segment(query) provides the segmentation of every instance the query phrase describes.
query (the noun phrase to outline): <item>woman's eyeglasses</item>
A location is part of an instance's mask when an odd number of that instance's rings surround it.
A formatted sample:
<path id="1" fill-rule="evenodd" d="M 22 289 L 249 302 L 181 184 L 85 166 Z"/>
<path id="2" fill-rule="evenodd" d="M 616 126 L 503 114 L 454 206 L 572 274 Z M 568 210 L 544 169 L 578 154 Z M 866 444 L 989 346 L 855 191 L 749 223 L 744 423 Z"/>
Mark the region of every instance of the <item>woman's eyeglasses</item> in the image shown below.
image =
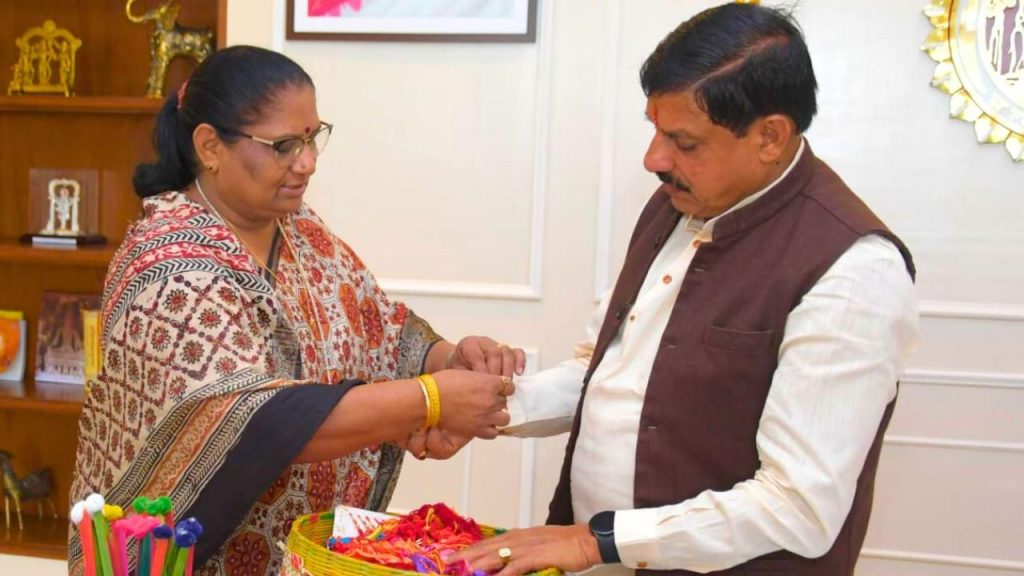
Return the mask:
<path id="1" fill-rule="evenodd" d="M 265 139 L 237 130 L 217 128 L 220 132 L 245 137 L 271 148 L 278 163 L 283 167 L 290 167 L 301 156 L 307 145 L 312 145 L 314 156 L 319 156 L 327 146 L 333 128 L 332 124 L 321 121 L 318 129 L 308 137 L 291 137 L 274 140 Z"/>

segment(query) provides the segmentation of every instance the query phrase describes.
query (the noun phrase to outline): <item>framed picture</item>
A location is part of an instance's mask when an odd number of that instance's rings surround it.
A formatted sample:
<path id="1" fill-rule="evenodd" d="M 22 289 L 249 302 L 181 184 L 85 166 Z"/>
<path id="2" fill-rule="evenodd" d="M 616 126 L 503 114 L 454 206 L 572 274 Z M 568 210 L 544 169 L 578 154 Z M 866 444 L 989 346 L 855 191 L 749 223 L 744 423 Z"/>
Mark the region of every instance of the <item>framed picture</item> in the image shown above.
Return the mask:
<path id="1" fill-rule="evenodd" d="M 86 337 L 81 311 L 99 309 L 101 296 L 97 295 L 43 292 L 38 324 L 35 380 L 40 381 L 85 385 Z"/>
<path id="2" fill-rule="evenodd" d="M 536 33 L 537 0 L 288 0 L 287 13 L 287 39 L 458 42 L 534 42 Z"/>

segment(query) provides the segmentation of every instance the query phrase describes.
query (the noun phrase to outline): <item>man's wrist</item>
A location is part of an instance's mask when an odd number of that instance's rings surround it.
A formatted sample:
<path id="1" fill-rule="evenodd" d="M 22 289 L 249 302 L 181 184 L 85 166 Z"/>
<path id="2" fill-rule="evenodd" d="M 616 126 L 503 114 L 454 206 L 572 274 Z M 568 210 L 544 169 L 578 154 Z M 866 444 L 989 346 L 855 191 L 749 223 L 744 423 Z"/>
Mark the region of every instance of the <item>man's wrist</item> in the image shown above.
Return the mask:
<path id="1" fill-rule="evenodd" d="M 601 562 L 606 564 L 619 563 L 620 559 L 614 537 L 615 511 L 603 511 L 594 515 L 588 523 L 588 527 L 596 542 Z"/>

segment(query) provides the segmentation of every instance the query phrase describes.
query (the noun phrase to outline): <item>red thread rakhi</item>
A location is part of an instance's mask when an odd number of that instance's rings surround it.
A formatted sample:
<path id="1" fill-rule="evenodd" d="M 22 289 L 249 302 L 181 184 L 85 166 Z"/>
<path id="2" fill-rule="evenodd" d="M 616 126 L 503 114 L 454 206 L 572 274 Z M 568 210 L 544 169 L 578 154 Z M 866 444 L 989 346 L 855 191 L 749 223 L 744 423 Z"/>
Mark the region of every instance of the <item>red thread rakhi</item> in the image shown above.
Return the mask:
<path id="1" fill-rule="evenodd" d="M 465 561 L 454 564 L 446 563 L 442 558 L 443 553 L 462 549 L 483 539 L 483 535 L 478 525 L 471 519 L 462 517 L 442 503 L 424 506 L 406 515 L 385 520 L 371 530 L 362 530 L 357 538 L 331 538 L 328 542 L 328 548 L 342 555 L 396 569 L 453 576 L 470 576 L 472 572 Z"/>

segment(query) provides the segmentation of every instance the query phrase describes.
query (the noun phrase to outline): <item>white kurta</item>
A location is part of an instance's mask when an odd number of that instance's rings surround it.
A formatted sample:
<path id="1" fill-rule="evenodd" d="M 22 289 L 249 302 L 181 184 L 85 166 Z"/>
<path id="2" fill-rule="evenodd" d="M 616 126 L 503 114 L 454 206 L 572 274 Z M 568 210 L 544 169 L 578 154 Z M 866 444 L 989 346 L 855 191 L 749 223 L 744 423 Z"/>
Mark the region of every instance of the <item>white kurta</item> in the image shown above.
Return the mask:
<path id="1" fill-rule="evenodd" d="M 829 269 L 789 315 L 773 380 L 755 439 L 762 466 L 753 477 L 723 492 L 706 491 L 687 501 L 650 509 L 632 509 L 636 445 L 644 396 L 658 346 L 689 265 L 701 242 L 709 242 L 718 217 L 703 223 L 683 217 L 658 254 L 631 310 L 590 381 L 571 471 L 573 508 L 579 524 L 601 510 L 616 510 L 615 539 L 623 565 L 599 567 L 600 572 L 632 572 L 632 568 L 685 569 L 703 572 L 724 569 L 782 548 L 812 558 L 829 550 L 851 507 L 858 477 L 887 404 L 895 397 L 897 380 L 918 337 L 918 312 L 913 285 L 899 251 L 889 241 L 874 235 L 857 240 Z M 583 380 L 611 295 L 604 298 L 587 324 L 587 340 L 576 347 L 576 358 L 531 377 L 519 379 L 508 407 L 513 420 L 505 433 L 517 436 L 542 436 L 569 431 Z M 731 209 L 755 202 L 778 181 Z M 805 151 L 803 143 L 787 173 Z M 684 418 L 688 407 L 678 407 Z"/>

